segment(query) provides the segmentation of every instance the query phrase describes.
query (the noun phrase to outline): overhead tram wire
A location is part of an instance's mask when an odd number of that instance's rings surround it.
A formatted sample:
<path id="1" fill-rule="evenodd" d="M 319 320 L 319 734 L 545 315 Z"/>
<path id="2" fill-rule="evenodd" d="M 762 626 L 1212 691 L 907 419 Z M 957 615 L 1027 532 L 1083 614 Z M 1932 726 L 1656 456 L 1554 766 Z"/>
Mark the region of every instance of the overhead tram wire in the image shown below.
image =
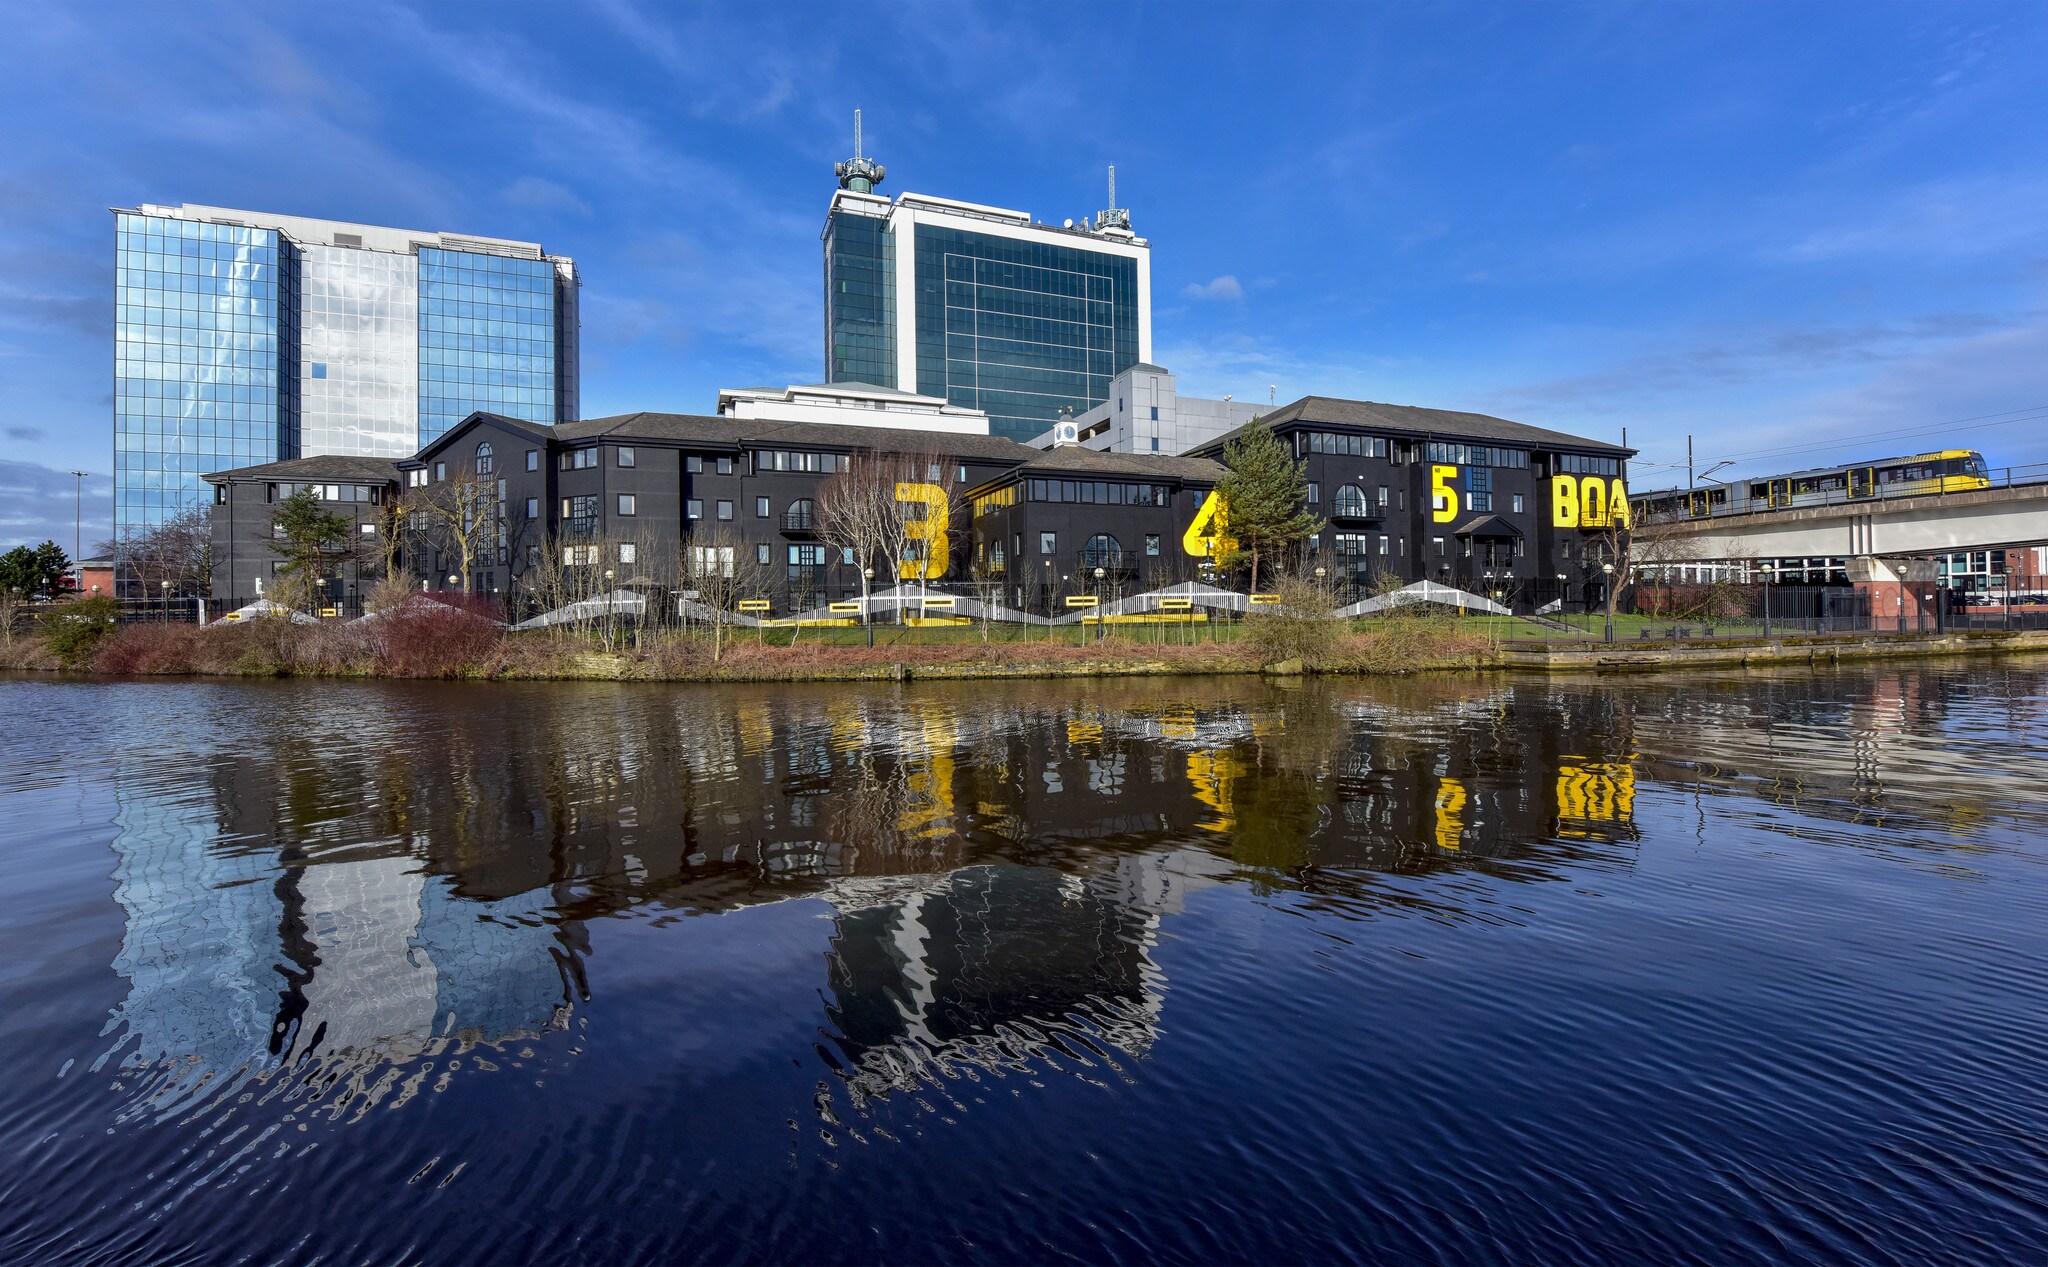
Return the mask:
<path id="1" fill-rule="evenodd" d="M 1932 424 L 1923 424 L 1860 435 L 1851 439 L 1838 439 L 1724 455 L 1716 461 L 1745 462 L 1825 451 L 1878 440 L 1911 438 L 1956 430 L 1977 431 L 1997 427 L 2048 420 L 2048 405 L 2038 405 Z M 1681 462 L 1637 462 L 1630 465 L 1637 470 L 1682 470 L 1685 464 Z"/>

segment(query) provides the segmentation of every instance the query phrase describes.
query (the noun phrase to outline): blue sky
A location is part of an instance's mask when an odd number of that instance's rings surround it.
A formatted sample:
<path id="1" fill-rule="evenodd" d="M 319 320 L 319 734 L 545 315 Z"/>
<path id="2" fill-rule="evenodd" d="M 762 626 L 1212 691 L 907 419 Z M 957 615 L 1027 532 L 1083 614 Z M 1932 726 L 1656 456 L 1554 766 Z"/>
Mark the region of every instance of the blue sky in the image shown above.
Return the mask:
<path id="1" fill-rule="evenodd" d="M 1694 433 L 1701 467 L 1734 456 L 1745 472 L 1929 447 L 1934 423 L 2001 463 L 2047 463 L 2048 278 L 2048 5 L 893 6 L 395 5 L 22 4 L 0 12 L 0 544 L 72 534 L 72 468 L 88 470 L 88 543 L 109 518 L 112 206 L 185 201 L 538 240 L 584 269 L 584 413 L 711 410 L 717 388 L 822 377 L 820 224 L 857 105 L 893 193 L 907 189 L 1010 206 L 1053 219 L 1097 211 L 1109 162 L 1138 231 L 1154 242 L 1155 354 L 1193 393 L 1285 400 L 1311 393 L 1481 410 L 1641 447 L 1636 487 L 1671 483 Z"/>

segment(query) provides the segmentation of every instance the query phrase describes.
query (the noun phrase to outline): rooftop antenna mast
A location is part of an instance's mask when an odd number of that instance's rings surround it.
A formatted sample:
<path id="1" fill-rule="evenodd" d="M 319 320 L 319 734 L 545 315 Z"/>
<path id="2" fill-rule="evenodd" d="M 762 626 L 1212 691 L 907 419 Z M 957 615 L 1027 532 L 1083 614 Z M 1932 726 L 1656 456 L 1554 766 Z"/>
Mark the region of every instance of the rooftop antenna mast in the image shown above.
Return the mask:
<path id="1" fill-rule="evenodd" d="M 1118 229 L 1130 232 L 1130 212 L 1116 205 L 1115 165 L 1110 165 L 1108 169 L 1108 181 L 1109 207 L 1098 213 L 1095 223 L 1096 230 Z"/>
<path id="2" fill-rule="evenodd" d="M 885 179 L 886 169 L 864 155 L 862 123 L 862 111 L 856 107 L 854 123 L 854 155 L 852 159 L 834 165 L 840 189 L 869 195 Z"/>

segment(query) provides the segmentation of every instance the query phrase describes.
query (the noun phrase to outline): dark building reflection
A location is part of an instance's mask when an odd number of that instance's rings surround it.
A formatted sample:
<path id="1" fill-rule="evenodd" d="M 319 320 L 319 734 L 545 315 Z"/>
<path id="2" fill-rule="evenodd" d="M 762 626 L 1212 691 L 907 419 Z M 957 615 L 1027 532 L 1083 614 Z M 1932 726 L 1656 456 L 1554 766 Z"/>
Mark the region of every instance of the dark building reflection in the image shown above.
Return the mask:
<path id="1" fill-rule="evenodd" d="M 129 983 L 113 1051 L 117 1068 L 139 1073 L 137 1111 L 166 1114 L 245 1082 L 331 1085 L 333 1113 L 411 1093 L 402 1071 L 441 1052 L 533 1040 L 567 1028 L 588 994 L 588 955 L 601 920 L 714 914 L 806 897 L 832 905 L 822 1023 L 834 1062 L 856 1096 L 879 1094 L 951 1061 L 1003 1064 L 1038 1044 L 1104 1043 L 1132 1056 L 1151 1049 L 1168 990 L 1151 954 L 1165 922 L 1206 886 L 1240 882 L 1459 916 L 1458 898 L 1397 881 L 1447 868 L 1485 867 L 1510 880 L 1546 881 L 1583 865 L 1631 865 L 1642 787 L 1652 785 L 1792 800 L 1820 815 L 1939 831 L 1964 800 L 1925 775 L 1932 741 L 1968 743 L 1968 711 L 1939 675 L 1903 672 L 1845 679 L 1839 687 L 1601 685 L 1468 677 L 1277 686 L 1239 681 L 912 689 L 289 686 L 229 750 L 134 761 L 118 785 L 116 894 L 128 922 L 115 968 Z"/>

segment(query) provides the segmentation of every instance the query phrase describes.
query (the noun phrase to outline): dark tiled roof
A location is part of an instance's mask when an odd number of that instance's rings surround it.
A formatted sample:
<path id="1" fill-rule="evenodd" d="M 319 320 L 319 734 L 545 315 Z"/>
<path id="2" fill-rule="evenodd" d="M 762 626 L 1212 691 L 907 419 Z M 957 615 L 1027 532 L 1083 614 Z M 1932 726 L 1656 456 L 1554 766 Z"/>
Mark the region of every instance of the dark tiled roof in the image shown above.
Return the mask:
<path id="1" fill-rule="evenodd" d="M 209 474 L 201 477 L 212 483 L 257 480 L 305 481 L 330 480 L 367 483 L 374 482 L 397 482 L 400 473 L 395 459 L 331 455 L 283 461 Z"/>
<path id="2" fill-rule="evenodd" d="M 1020 473 L 1059 473 L 1151 477 L 1211 483 L 1222 477 L 1225 468 L 1218 462 L 1205 458 L 1098 451 L 1075 445 L 1066 445 L 1038 453 L 1020 469 Z"/>
<path id="3" fill-rule="evenodd" d="M 758 445 L 770 447 L 816 446 L 900 454 L 927 451 L 950 457 L 1018 463 L 1028 461 L 1040 452 L 1001 437 L 894 428 L 643 412 L 565 424 L 552 429 L 556 439 L 572 442 L 602 438 L 618 441 L 641 439 L 735 447 Z"/>
<path id="4" fill-rule="evenodd" d="M 1262 416 L 1264 423 L 1277 428 L 1289 423 L 1345 425 L 1389 433 L 1508 444 L 1545 449 L 1566 449 L 1621 456 L 1635 452 L 1621 446 L 1478 413 L 1310 396 Z M 1241 427 L 1200 447 L 1202 452 L 1221 454 L 1222 446 L 1245 429 Z"/>
<path id="5" fill-rule="evenodd" d="M 1472 518 L 1457 527 L 1453 534 L 1458 536 L 1479 535 L 1494 537 L 1523 536 L 1523 532 L 1511 522 L 1496 514 L 1489 513 Z"/>
<path id="6" fill-rule="evenodd" d="M 541 424 L 484 411 L 475 411 L 453 427 L 421 448 L 414 456 L 404 460 L 413 465 L 424 461 L 430 453 L 442 448 L 466 431 L 472 422 L 486 422 L 524 434 L 544 443 L 559 436 L 560 428 Z"/>

